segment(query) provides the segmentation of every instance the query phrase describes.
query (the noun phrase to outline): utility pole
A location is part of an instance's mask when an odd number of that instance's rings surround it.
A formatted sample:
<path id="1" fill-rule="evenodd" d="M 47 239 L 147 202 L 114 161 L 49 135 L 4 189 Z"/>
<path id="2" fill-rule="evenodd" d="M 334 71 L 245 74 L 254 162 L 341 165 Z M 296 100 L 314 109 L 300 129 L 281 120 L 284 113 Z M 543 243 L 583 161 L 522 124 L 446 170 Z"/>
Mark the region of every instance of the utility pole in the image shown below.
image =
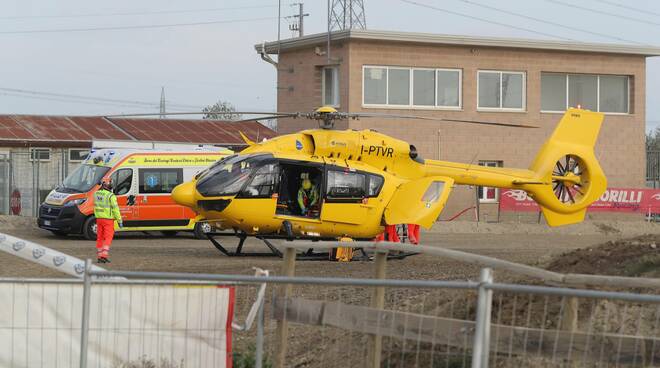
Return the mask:
<path id="1" fill-rule="evenodd" d="M 165 119 L 166 117 L 166 102 L 165 98 L 164 87 L 161 88 L 160 107 L 160 119 Z"/>
<path id="2" fill-rule="evenodd" d="M 303 37 L 304 35 L 304 17 L 309 16 L 309 14 L 308 13 L 304 13 L 304 5 L 301 1 L 300 3 L 295 3 L 291 5 L 293 6 L 298 5 L 299 11 L 298 15 L 294 15 L 286 18 L 298 18 L 298 22 L 293 24 L 289 25 L 289 29 L 294 32 L 297 31 L 298 33 L 298 37 Z"/>

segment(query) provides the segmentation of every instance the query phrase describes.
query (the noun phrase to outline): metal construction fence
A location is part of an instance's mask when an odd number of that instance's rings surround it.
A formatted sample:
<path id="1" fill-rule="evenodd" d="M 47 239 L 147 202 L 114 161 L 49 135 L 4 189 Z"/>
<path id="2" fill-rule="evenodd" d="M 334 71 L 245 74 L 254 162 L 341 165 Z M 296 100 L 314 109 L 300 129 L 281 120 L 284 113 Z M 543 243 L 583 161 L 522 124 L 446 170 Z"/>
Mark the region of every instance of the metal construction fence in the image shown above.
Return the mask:
<path id="1" fill-rule="evenodd" d="M 50 191 L 63 182 L 67 175 L 79 165 L 80 161 L 72 161 L 69 156 L 69 150 L 52 148 L 45 151 L 34 150 L 30 151 L 14 151 L 4 154 L 0 154 L 0 214 L 38 217 L 38 208 Z"/>
<path id="2" fill-rule="evenodd" d="M 495 283 L 490 269 L 482 269 L 480 281 L 451 281 L 220 275 L 96 271 L 86 272 L 85 280 L 0 280 L 0 292 L 3 296 L 0 317 L 0 340 L 3 344 L 0 367 L 229 367 L 231 357 L 234 367 L 492 367 L 652 366 L 660 364 L 660 296 L 528 285 Z M 263 304 L 254 329 L 242 331 L 235 322 L 246 318 L 256 299 L 258 286 L 264 283 L 269 284 L 269 296 Z M 233 318 L 234 331 L 228 326 Z"/>
<path id="3" fill-rule="evenodd" d="M 480 282 L 382 280 L 339 278 L 277 277 L 119 272 L 90 272 L 103 279 L 71 280 L 1 280 L 2 289 L 11 292 L 3 305 L 0 333 L 4 351 L 0 365 L 9 367 L 223 367 L 233 358 L 234 366 L 333 367 L 514 367 L 537 365 L 544 367 L 584 366 L 652 366 L 660 363 L 658 323 L 660 316 L 660 296 L 494 283 L 489 269 L 483 269 Z M 278 291 L 266 302 L 253 330 L 232 332 L 227 328 L 228 312 L 237 320 L 244 319 L 255 300 L 257 286 L 265 282 L 269 285 L 289 284 L 288 297 Z M 383 290 L 383 306 L 373 306 L 373 297 Z M 142 278 L 129 280 L 113 279 L 123 275 Z M 584 315 L 573 327 L 571 318 Z M 216 290 L 232 290 L 221 295 Z M 232 303 L 228 310 L 220 306 Z M 575 307 L 573 314 L 565 311 Z"/>

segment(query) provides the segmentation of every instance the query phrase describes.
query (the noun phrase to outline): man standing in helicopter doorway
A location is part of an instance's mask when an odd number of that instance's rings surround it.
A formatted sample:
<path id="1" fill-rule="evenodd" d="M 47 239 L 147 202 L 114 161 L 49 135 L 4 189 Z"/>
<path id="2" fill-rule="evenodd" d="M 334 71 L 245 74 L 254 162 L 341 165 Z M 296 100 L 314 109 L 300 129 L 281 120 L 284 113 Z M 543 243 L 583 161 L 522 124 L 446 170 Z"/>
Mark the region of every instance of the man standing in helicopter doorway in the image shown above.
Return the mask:
<path id="1" fill-rule="evenodd" d="M 302 216 L 311 216 L 310 210 L 318 204 L 318 192 L 316 187 L 309 178 L 309 173 L 301 174 L 301 186 L 298 192 L 297 198 L 298 204 L 300 208 Z"/>

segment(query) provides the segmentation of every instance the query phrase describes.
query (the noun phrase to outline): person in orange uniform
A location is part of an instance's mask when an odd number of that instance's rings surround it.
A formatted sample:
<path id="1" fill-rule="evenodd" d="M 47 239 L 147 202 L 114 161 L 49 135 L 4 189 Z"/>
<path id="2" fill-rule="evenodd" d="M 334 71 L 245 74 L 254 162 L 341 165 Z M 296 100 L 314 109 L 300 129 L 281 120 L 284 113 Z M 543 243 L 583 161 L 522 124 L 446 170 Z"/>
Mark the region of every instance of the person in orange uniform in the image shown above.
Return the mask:
<path id="1" fill-rule="evenodd" d="M 120 213 L 115 194 L 112 191 L 112 182 L 110 178 L 104 178 L 101 183 L 101 187 L 94 195 L 94 214 L 96 219 L 97 231 L 97 240 L 96 244 L 97 254 L 97 263 L 110 263 L 109 252 L 114 234 L 114 221 L 116 220 L 120 228 L 123 227 L 122 219 Z"/>

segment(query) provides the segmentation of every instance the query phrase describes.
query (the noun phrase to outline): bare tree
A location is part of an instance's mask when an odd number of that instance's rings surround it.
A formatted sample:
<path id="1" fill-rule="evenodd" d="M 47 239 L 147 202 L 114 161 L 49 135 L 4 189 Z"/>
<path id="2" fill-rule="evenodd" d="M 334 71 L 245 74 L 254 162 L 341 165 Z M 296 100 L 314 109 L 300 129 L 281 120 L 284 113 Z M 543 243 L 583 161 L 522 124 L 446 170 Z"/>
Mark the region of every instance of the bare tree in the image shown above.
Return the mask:
<path id="1" fill-rule="evenodd" d="M 236 109 L 231 103 L 224 101 L 220 100 L 214 104 L 206 107 L 201 111 L 205 113 L 202 119 L 225 120 L 239 120 L 242 118 L 241 114 L 235 114 Z"/>

